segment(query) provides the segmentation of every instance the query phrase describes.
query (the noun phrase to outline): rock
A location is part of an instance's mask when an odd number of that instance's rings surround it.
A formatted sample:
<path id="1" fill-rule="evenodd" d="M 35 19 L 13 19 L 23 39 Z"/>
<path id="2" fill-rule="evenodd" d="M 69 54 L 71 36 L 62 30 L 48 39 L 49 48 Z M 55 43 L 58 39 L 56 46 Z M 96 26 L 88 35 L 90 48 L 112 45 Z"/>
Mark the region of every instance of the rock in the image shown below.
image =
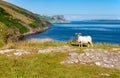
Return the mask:
<path id="1" fill-rule="evenodd" d="M 24 50 L 21 50 L 17 49 L 16 52 L 13 53 L 13 55 L 18 56 L 31 54 L 32 53 Z"/>
<path id="2" fill-rule="evenodd" d="M 96 62 L 94 63 L 98 66 L 101 66 L 101 62 Z"/>
<path id="3" fill-rule="evenodd" d="M 0 50 L 0 54 L 2 54 L 9 53 L 5 55 L 9 56 L 14 56 L 12 55 L 18 56 L 31 54 L 31 53 L 24 50 L 12 49 L 7 49 L 5 50 Z"/>
<path id="4" fill-rule="evenodd" d="M 16 56 L 18 56 L 31 54 L 30 52 L 24 52 L 26 51 L 22 52 L 19 51 L 19 52 L 12 53 Z"/>
<path id="5" fill-rule="evenodd" d="M 106 73 L 101 73 L 98 75 L 103 76 L 110 76 L 110 74 Z"/>
<path id="6" fill-rule="evenodd" d="M 120 50 L 120 48 L 112 48 L 113 51 L 117 51 Z"/>
<path id="7" fill-rule="evenodd" d="M 71 52 L 73 53 L 69 53 L 68 58 L 68 60 L 62 61 L 61 64 L 67 64 L 65 63 L 70 64 L 78 63 L 79 62 L 78 58 L 78 54 L 75 52 Z"/>
<path id="8" fill-rule="evenodd" d="M 68 60 L 62 61 L 61 64 L 71 64 L 78 63 L 79 62 L 78 58 L 78 54 L 75 52 L 71 52 L 73 53 L 69 53 L 68 58 Z"/>
<path id="9" fill-rule="evenodd" d="M 75 52 L 71 53 L 69 53 L 68 57 L 69 55 L 68 60 L 69 60 L 75 63 L 78 63 L 79 62 L 78 58 L 78 54 Z"/>
<path id="10" fill-rule="evenodd" d="M 63 62 L 67 64 L 70 64 L 70 62 L 73 62 L 71 64 L 81 62 L 79 63 L 92 63 L 98 66 L 108 68 L 120 69 L 120 53 L 118 52 L 114 53 L 116 52 L 109 52 L 105 50 L 101 49 L 87 49 L 83 51 L 85 51 L 85 52 L 81 54 L 80 55 L 74 52 L 73 53 L 69 53 L 68 60 L 64 61 Z"/>
<path id="11" fill-rule="evenodd" d="M 2 54 L 9 53 L 14 51 L 14 49 L 7 49 L 5 50 L 0 50 L 0 54 Z"/>
<path id="12" fill-rule="evenodd" d="M 46 53 L 59 52 L 70 52 L 75 50 L 77 49 L 72 49 L 71 47 L 67 46 L 61 46 L 57 47 L 49 47 L 45 49 L 41 49 L 37 52 L 40 53 Z"/>

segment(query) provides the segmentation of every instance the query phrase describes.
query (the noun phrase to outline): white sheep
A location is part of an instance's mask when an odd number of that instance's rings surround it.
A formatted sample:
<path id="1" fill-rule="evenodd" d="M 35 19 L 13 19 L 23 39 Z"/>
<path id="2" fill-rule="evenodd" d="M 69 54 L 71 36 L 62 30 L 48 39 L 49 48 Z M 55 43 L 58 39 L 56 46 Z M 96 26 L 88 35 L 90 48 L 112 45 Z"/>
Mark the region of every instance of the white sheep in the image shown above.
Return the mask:
<path id="1" fill-rule="evenodd" d="M 85 45 L 87 42 L 89 48 L 89 43 L 93 48 L 92 40 L 91 36 L 81 36 L 81 33 L 76 33 L 77 37 L 77 40 L 79 44 L 79 47 L 82 47 L 84 43 Z"/>

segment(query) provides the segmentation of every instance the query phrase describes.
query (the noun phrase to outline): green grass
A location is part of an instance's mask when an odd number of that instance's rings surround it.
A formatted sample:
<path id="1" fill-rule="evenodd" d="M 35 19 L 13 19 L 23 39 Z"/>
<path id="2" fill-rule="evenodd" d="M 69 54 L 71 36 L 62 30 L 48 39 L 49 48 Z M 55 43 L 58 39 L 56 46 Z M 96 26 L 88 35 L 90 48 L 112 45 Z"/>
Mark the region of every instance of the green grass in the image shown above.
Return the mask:
<path id="1" fill-rule="evenodd" d="M 0 77 L 3 78 L 100 78 L 102 77 L 98 74 L 103 73 L 108 73 L 112 76 L 108 77 L 104 77 L 104 75 L 102 78 L 119 78 L 120 76 L 119 74 L 120 72 L 119 70 L 115 70 L 111 69 L 102 68 L 95 66 L 84 65 L 80 64 L 66 65 L 62 65 L 59 63 L 67 57 L 67 53 L 53 53 L 51 54 L 47 54 L 33 55 L 17 57 L 6 57 L 0 56 L 0 69 L 1 67 L 0 73 Z"/>
<path id="2" fill-rule="evenodd" d="M 39 25 L 40 24 L 36 21 L 34 21 L 30 24 L 28 25 L 33 28 L 37 28 Z M 42 27 L 42 26 L 41 25 L 41 27 Z"/>
<path id="3" fill-rule="evenodd" d="M 68 54 L 67 52 L 65 53 L 56 53 L 42 54 L 38 54 L 26 55 L 18 57 L 16 56 L 8 57 L 5 55 L 0 55 L 0 78 L 120 78 L 120 70 L 112 69 L 103 68 L 96 66 L 92 65 L 92 66 L 88 64 L 88 65 L 79 64 L 75 64 L 67 65 L 69 64 L 63 65 L 59 63 L 67 58 Z M 76 48 L 78 48 L 78 46 L 73 46 L 68 43 L 60 42 L 56 42 L 48 40 L 44 41 L 46 42 L 36 41 L 22 41 L 14 44 L 10 44 L 2 48 L 3 49 L 11 48 L 18 49 L 23 49 L 30 50 L 34 52 L 36 52 L 35 48 L 42 48 L 53 47 L 67 45 L 65 46 L 70 46 Z M 93 48 L 102 48 L 107 49 L 111 47 L 111 48 L 115 48 L 116 47 L 120 48 L 120 46 L 118 45 L 98 44 L 94 44 L 95 47 Z M 107 73 L 111 75 L 108 77 L 104 76 L 100 76 L 101 73 Z M 82 48 L 84 49 L 88 48 L 86 47 Z"/>
<path id="4" fill-rule="evenodd" d="M 0 22 L 0 47 L 2 47 L 5 43 L 5 42 L 4 39 L 5 41 L 5 36 L 7 28 L 7 26 L 6 28 L 4 24 Z"/>
<path id="5" fill-rule="evenodd" d="M 12 16 L 7 13 L 4 9 L 0 7 L 0 21 L 5 24 L 8 28 L 12 28 L 15 32 L 15 30 L 20 32 L 22 34 L 28 32 L 28 29 L 24 26 L 21 24 L 20 24 L 18 20 L 12 18 Z"/>

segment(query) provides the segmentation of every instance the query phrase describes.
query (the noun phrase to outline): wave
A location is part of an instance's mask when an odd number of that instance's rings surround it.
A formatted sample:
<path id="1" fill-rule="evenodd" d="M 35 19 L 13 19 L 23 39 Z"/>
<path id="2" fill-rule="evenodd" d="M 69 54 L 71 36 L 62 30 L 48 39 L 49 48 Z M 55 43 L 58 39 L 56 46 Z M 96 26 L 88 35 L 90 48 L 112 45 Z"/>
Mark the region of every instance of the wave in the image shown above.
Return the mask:
<path id="1" fill-rule="evenodd" d="M 102 28 L 72 28 L 70 29 L 77 30 L 88 30 L 101 31 L 114 31 L 112 29 Z"/>
<path id="2" fill-rule="evenodd" d="M 97 27 L 95 26 L 100 27 L 114 27 L 112 28 L 116 27 L 120 28 L 120 23 L 119 25 L 115 24 L 53 24 L 53 26 L 55 26 L 62 27 L 60 26 L 64 27 L 62 26 L 67 27 L 81 27 L 88 26 L 92 26 Z"/>

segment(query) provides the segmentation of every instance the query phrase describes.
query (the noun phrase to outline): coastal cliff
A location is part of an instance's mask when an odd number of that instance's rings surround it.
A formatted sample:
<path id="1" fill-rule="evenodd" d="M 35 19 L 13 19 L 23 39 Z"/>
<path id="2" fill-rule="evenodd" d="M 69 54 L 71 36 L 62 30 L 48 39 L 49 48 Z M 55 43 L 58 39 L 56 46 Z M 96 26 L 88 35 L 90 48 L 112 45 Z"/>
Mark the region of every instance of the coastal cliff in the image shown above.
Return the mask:
<path id="1" fill-rule="evenodd" d="M 51 23 L 62 23 L 67 22 L 67 21 L 64 16 L 65 15 L 52 15 L 54 16 L 41 15 L 37 14 L 39 17 L 44 19 L 45 20 L 49 21 Z"/>
<path id="2" fill-rule="evenodd" d="M 27 35 L 34 34 L 40 32 L 41 32 L 47 29 L 50 24 L 49 22 L 41 18 L 40 18 L 35 14 L 29 11 L 24 9 L 17 6 L 4 1 L 0 0 L 0 41 L 1 45 L 3 45 L 9 42 L 12 42 L 17 41 L 23 37 Z"/>

